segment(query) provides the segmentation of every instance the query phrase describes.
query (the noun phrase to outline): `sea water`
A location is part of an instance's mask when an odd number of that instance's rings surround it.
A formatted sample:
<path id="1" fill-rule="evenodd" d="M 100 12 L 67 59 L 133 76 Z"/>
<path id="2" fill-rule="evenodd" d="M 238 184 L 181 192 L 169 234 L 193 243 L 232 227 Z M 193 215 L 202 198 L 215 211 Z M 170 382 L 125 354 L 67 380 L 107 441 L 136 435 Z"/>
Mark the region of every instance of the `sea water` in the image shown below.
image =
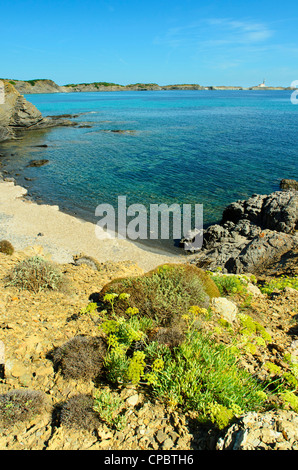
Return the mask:
<path id="1" fill-rule="evenodd" d="M 149 208 L 151 204 L 203 204 L 204 226 L 218 222 L 226 205 L 238 199 L 245 199 L 256 193 L 267 194 L 278 189 L 281 178 L 298 178 L 297 151 L 298 107 L 291 103 L 291 91 L 271 91 L 265 90 L 243 91 L 194 90 L 190 91 L 169 90 L 165 91 L 134 91 L 25 95 L 44 115 L 79 114 L 75 119 L 83 127 L 63 127 L 27 133 L 25 138 L 20 142 L 5 144 L 14 156 L 3 160 L 5 168 L 23 184 L 27 186 L 32 196 L 45 202 L 59 205 L 60 209 L 96 223 L 95 210 L 99 204 L 110 204 L 116 207 L 118 196 L 126 196 L 128 204 L 141 204 Z M 49 164 L 35 169 L 27 166 L 31 159 L 48 159 Z M 173 242 L 162 242 L 168 249 Z"/>

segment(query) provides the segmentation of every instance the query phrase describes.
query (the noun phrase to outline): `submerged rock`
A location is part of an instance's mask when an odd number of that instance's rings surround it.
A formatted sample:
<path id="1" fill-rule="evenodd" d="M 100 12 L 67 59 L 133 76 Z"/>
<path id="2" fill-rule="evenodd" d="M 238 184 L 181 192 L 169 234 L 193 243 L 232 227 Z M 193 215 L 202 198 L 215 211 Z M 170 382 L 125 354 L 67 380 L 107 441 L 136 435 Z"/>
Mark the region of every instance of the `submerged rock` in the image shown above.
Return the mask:
<path id="1" fill-rule="evenodd" d="M 40 167 L 45 165 L 50 162 L 48 161 L 50 160 L 44 159 L 40 159 L 42 160 L 31 160 L 27 166 L 30 167 Z"/>

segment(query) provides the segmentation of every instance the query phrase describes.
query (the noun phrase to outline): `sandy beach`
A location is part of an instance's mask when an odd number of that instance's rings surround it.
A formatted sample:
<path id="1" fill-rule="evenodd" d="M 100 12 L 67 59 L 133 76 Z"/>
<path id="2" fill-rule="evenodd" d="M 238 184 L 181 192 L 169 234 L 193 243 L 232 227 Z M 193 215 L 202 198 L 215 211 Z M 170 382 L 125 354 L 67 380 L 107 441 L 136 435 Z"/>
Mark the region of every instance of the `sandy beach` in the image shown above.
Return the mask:
<path id="1" fill-rule="evenodd" d="M 173 255 L 154 253 L 138 246 L 130 241 L 113 238 L 107 238 L 107 234 L 101 229 L 101 233 L 98 232 L 99 227 L 93 224 L 64 213 L 60 211 L 58 206 L 40 205 L 26 198 L 27 190 L 11 182 L 0 181 L 0 239 L 7 239 L 13 244 L 16 250 L 23 250 L 30 246 L 38 246 L 43 248 L 44 253 L 50 254 L 54 262 L 68 263 L 73 261 L 73 256 L 81 253 L 94 258 L 99 262 L 105 262 L 132 261 L 146 271 L 166 262 L 182 262 L 186 257 Z M 97 238 L 100 234 L 102 239 Z"/>

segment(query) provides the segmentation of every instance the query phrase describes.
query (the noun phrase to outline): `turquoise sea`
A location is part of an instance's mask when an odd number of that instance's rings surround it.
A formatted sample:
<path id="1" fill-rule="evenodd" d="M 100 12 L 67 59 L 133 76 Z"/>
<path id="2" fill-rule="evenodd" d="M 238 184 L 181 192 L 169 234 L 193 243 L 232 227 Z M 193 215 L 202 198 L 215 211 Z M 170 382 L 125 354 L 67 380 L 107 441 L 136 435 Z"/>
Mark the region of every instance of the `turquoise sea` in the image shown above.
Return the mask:
<path id="1" fill-rule="evenodd" d="M 225 206 L 238 199 L 244 199 L 255 193 L 266 194 L 278 189 L 281 178 L 298 178 L 297 154 L 298 107 L 290 102 L 291 91 L 176 91 L 108 92 L 29 95 L 25 96 L 45 115 L 71 114 L 84 113 L 74 120 L 93 126 L 89 128 L 62 128 L 28 133 L 22 142 L 11 143 L 4 146 L 14 156 L 2 159 L 4 168 L 22 184 L 27 186 L 30 194 L 36 199 L 59 205 L 61 210 L 78 215 L 96 223 L 95 206 L 108 202 L 116 207 L 118 196 L 127 196 L 127 204 L 138 203 L 148 207 L 152 203 L 204 204 L 204 225 L 218 222 Z M 28 162 L 33 159 L 49 159 L 49 164 L 39 168 L 28 168 Z M 115 133 L 110 130 L 129 130 L 133 133 Z M 35 147 L 47 144 L 47 148 Z"/>

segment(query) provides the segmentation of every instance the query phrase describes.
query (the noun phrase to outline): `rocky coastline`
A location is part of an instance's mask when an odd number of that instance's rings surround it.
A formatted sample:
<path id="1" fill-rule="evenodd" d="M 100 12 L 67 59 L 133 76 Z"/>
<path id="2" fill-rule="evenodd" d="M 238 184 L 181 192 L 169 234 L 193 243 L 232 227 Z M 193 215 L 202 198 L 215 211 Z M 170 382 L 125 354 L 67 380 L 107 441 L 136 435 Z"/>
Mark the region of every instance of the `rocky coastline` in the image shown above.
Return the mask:
<path id="1" fill-rule="evenodd" d="M 241 274 L 247 272 L 257 274 L 273 271 L 278 266 L 284 265 L 291 261 L 293 265 L 297 264 L 298 256 L 298 203 L 297 180 L 282 180 L 280 184 L 281 190 L 267 195 L 254 194 L 248 200 L 239 200 L 227 206 L 223 212 L 221 221 L 217 224 L 212 225 L 204 231 L 202 248 L 195 253 L 191 263 L 212 271 L 220 269 L 225 273 Z M 191 253 L 193 243 L 197 232 L 192 230 L 181 242 L 181 246 Z"/>
<path id="2" fill-rule="evenodd" d="M 298 278 L 298 201 L 297 180 L 281 180 L 280 191 L 265 195 L 252 195 L 248 200 L 231 203 L 224 211 L 220 222 L 205 230 L 202 251 L 181 257 L 166 257 L 141 250 L 126 240 L 113 240 L 103 235 L 99 240 L 93 225 L 62 213 L 57 206 L 38 205 L 26 198 L 26 190 L 8 181 L 0 181 L 0 239 L 9 241 L 15 248 L 10 252 L 0 252 L 0 450 L 91 450 L 118 451 L 145 450 L 153 451 L 244 450 L 298 450 L 298 418 L 297 389 L 290 393 L 292 401 L 281 407 L 278 398 L 267 412 L 236 413 L 234 421 L 219 429 L 212 423 L 201 425 L 194 410 L 182 411 L 180 407 L 165 405 L 161 398 L 152 398 L 143 383 L 113 386 L 111 390 L 123 403 L 122 413 L 127 421 L 125 429 L 120 430 L 95 417 L 91 398 L 97 390 L 109 390 L 108 384 L 100 384 L 91 378 L 66 378 L 53 362 L 52 352 L 74 338 L 97 338 L 100 321 L 99 314 L 86 308 L 112 280 L 140 276 L 165 263 L 200 267 L 211 279 L 228 277 L 245 288 L 236 292 L 232 289 L 210 300 L 209 316 L 200 318 L 197 327 L 211 335 L 213 342 L 229 347 L 244 343 L 239 360 L 240 366 L 260 381 L 269 380 L 297 384 L 298 344 L 297 313 L 298 288 L 275 284 L 285 277 Z M 45 118 L 16 91 L 11 84 L 5 83 L 8 100 L 0 117 L 0 136 L 4 140 L 16 139 L 26 130 L 67 124 L 69 117 Z M 64 291 L 19 289 L 7 282 L 7 275 L 21 262 L 35 256 L 51 261 L 61 268 L 71 287 Z M 25 398 L 25 410 L 19 410 L 19 421 L 9 422 L 7 400 L 14 395 Z M 39 412 L 25 419 L 29 401 L 36 402 Z M 193 232 L 181 242 L 184 249 L 193 240 Z M 252 329 L 242 334 L 241 323 L 244 319 Z M 262 290 L 272 282 L 274 287 Z"/>
<path id="3" fill-rule="evenodd" d="M 25 131 L 47 129 L 60 126 L 67 127 L 73 127 L 83 125 L 80 123 L 71 119 L 78 116 L 67 115 L 57 116 L 48 116 L 44 117 L 40 111 L 32 104 L 26 100 L 22 94 L 9 82 L 5 80 L 4 85 L 4 102 L 0 104 L 0 143 L 5 141 L 14 140 L 21 137 Z"/>
<path id="4" fill-rule="evenodd" d="M 179 90 L 245 90 L 291 90 L 291 87 L 280 87 L 254 86 L 250 87 L 232 86 L 204 86 L 197 84 L 187 84 L 159 85 L 155 83 L 140 83 L 125 85 L 103 82 L 99 82 L 75 84 L 59 85 L 52 80 L 46 79 L 28 80 L 28 81 L 9 79 L 4 80 L 11 84 L 22 94 L 56 93 L 92 92 L 104 92 L 127 91 L 156 91 Z"/>

